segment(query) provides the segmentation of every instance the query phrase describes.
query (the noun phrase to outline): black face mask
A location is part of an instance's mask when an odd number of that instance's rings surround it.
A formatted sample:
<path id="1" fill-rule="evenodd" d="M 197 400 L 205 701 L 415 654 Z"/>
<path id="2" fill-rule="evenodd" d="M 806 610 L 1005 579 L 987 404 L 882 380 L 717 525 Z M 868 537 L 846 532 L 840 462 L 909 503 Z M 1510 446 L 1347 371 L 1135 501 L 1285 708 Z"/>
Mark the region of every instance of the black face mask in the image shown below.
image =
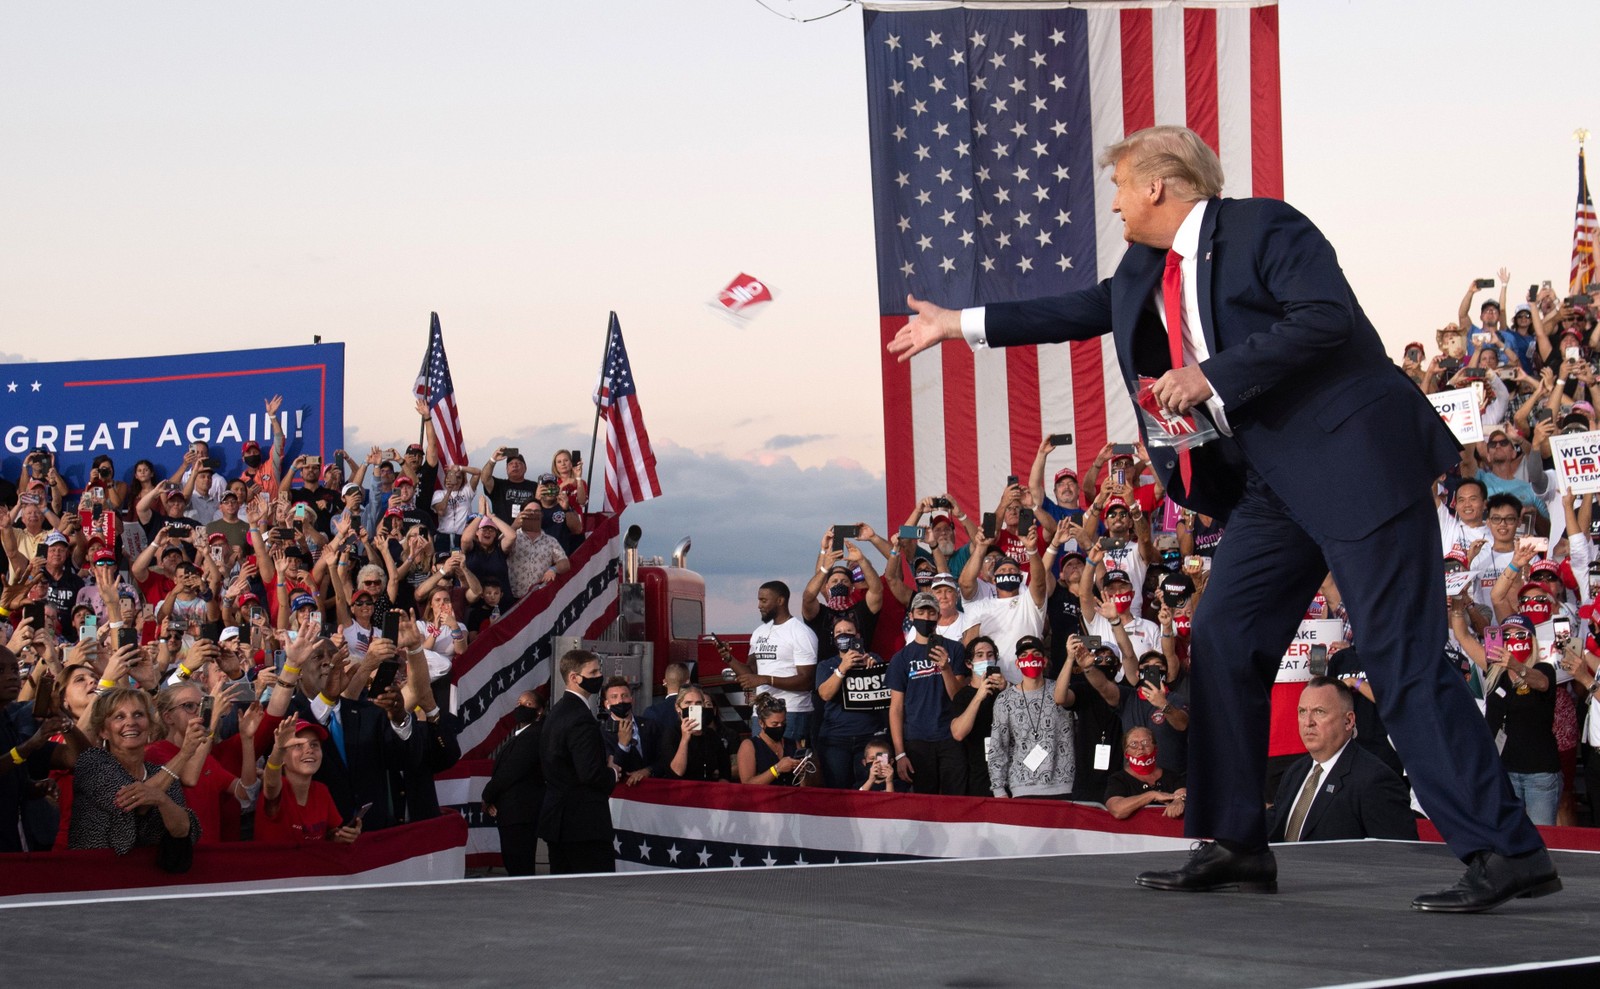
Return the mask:
<path id="1" fill-rule="evenodd" d="M 582 690 L 588 694 L 593 695 L 599 692 L 604 679 L 602 675 L 597 675 L 592 677 L 586 677 L 580 678 L 579 685 Z"/>
<path id="2" fill-rule="evenodd" d="M 763 726 L 763 733 L 768 738 L 774 741 L 781 741 L 784 736 L 785 730 L 785 725 L 776 725 L 774 726 Z"/>
<path id="3" fill-rule="evenodd" d="M 1022 584 L 1022 576 L 1017 573 L 995 574 L 994 583 L 997 591 L 1012 593 L 1019 591 Z"/>
<path id="4" fill-rule="evenodd" d="M 631 702 L 622 702 L 611 705 L 609 709 L 611 715 L 619 720 L 627 719 L 632 710 L 633 706 Z"/>
<path id="5" fill-rule="evenodd" d="M 520 726 L 532 725 L 542 718 L 542 711 L 536 708 L 524 705 L 518 705 L 513 710 L 513 716 L 516 723 Z"/>
<path id="6" fill-rule="evenodd" d="M 243 456 L 243 462 L 248 466 L 252 468 L 258 468 L 262 462 L 262 456 L 257 454 Z"/>
<path id="7" fill-rule="evenodd" d="M 930 638 L 935 632 L 938 626 L 937 619 L 923 618 L 913 618 L 911 622 L 912 627 L 919 637 Z"/>

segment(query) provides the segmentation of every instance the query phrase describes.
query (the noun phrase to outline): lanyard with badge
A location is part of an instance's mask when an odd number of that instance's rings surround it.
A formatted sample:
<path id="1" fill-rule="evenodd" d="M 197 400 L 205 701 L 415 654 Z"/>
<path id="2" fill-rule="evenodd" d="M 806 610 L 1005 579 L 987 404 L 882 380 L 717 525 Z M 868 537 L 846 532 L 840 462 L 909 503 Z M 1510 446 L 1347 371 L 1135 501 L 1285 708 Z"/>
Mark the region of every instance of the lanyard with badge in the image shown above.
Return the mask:
<path id="1" fill-rule="evenodd" d="M 1021 691 L 1024 716 L 1029 731 L 1029 735 L 1034 741 L 1034 746 L 1022 762 L 1029 772 L 1037 772 L 1048 756 L 1048 751 L 1044 746 L 1042 732 L 1047 728 L 1053 728 L 1053 719 L 1047 705 L 1044 686 L 1042 680 L 1040 687 L 1032 691 Z M 1036 713 L 1029 711 L 1030 702 L 1028 698 L 1030 694 L 1039 694 L 1038 709 Z"/>

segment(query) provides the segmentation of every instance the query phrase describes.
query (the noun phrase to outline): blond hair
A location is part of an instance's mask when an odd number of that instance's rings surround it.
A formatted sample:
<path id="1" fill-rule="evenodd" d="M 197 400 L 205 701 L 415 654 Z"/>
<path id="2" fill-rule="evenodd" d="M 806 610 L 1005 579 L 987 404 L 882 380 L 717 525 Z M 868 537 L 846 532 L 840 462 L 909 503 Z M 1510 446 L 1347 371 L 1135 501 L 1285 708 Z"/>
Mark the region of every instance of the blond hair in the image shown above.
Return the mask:
<path id="1" fill-rule="evenodd" d="M 1224 182 L 1222 167 L 1217 155 L 1195 131 L 1176 125 L 1159 125 L 1138 131 L 1105 149 L 1098 160 L 1101 167 L 1113 167 L 1127 158 L 1131 174 L 1141 179 L 1161 178 L 1175 198 L 1185 201 L 1196 201 L 1220 196 Z"/>
<path id="2" fill-rule="evenodd" d="M 147 717 L 148 732 L 146 742 L 154 741 L 161 729 L 156 706 L 150 695 L 139 689 L 120 686 L 102 690 L 95 698 L 89 717 L 89 738 L 98 744 L 104 723 L 124 701 L 133 700 L 141 706 Z"/>

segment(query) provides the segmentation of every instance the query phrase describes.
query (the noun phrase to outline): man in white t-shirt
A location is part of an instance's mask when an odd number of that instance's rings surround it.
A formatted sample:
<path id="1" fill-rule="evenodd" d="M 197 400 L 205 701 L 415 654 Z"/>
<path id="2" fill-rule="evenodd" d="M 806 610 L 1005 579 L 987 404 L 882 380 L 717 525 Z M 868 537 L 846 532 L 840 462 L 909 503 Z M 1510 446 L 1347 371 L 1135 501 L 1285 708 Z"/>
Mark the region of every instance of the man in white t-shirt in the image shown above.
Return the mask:
<path id="1" fill-rule="evenodd" d="M 973 601 L 969 593 L 976 587 L 979 563 L 971 559 L 961 575 L 961 589 L 968 597 L 963 609 L 973 635 L 987 636 L 996 643 L 1000 670 L 1010 684 L 1020 684 L 1022 677 L 1016 661 L 1015 643 L 1023 636 L 1042 636 L 1045 621 L 1046 577 L 1036 543 L 1030 540 L 1027 547 L 1030 579 L 1024 588 L 1022 569 L 1017 560 L 1002 556 L 994 568 L 994 597 Z M 975 557 L 987 547 L 987 541 L 980 532 Z"/>
<path id="2" fill-rule="evenodd" d="M 1492 539 L 1485 516 L 1488 495 L 1485 483 L 1475 478 L 1462 479 L 1449 506 L 1440 501 L 1437 507 L 1443 548 L 1448 552 L 1454 549 L 1466 550 L 1470 558 L 1474 543 L 1488 544 Z"/>
<path id="3" fill-rule="evenodd" d="M 763 623 L 751 634 L 748 664 L 731 662 L 743 690 L 770 694 L 784 701 L 787 712 L 785 738 L 798 740 L 808 738 L 817 653 L 816 634 L 789 611 L 790 588 L 780 580 L 762 584 L 758 592 L 758 610 Z"/>
<path id="4" fill-rule="evenodd" d="M 1104 646 L 1110 646 L 1120 658 L 1125 658 L 1125 646 L 1117 633 L 1124 632 L 1134 651 L 1134 661 L 1149 651 L 1161 652 L 1161 631 L 1158 625 L 1133 613 L 1134 589 L 1129 575 L 1124 571 L 1113 569 L 1107 571 L 1102 584 L 1100 601 L 1085 600 L 1080 603 L 1084 614 L 1093 616 L 1086 624 L 1086 634 L 1100 637 Z"/>

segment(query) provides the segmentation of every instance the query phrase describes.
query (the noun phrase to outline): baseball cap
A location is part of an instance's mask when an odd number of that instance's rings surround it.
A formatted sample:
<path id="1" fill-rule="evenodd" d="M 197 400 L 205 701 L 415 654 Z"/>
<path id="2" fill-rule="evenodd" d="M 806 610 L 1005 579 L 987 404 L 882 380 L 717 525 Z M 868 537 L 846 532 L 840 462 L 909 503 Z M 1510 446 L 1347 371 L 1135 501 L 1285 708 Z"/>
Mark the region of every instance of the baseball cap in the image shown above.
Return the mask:
<path id="1" fill-rule="evenodd" d="M 930 528 L 942 524 L 951 524 L 953 527 L 953 521 L 949 513 L 942 513 L 931 514 L 929 523 Z"/>
<path id="2" fill-rule="evenodd" d="M 1470 560 L 1465 550 L 1460 548 L 1456 548 L 1445 554 L 1444 559 L 1447 561 L 1458 561 L 1463 568 L 1470 566 Z"/>
<path id="3" fill-rule="evenodd" d="M 227 535 L 220 531 L 213 531 L 207 534 L 207 543 L 227 543 Z"/>
<path id="4" fill-rule="evenodd" d="M 316 599 L 310 595 L 305 594 L 295 595 L 291 603 L 291 610 L 296 611 L 306 607 L 316 608 Z"/>
<path id="5" fill-rule="evenodd" d="M 556 476 L 552 473 L 547 472 L 539 475 L 537 481 L 540 485 L 553 484 L 558 484 L 559 482 Z"/>
<path id="6" fill-rule="evenodd" d="M 362 491 L 360 485 L 353 483 L 346 483 L 341 490 L 341 497 L 347 496 L 352 493 L 358 493 Z"/>
<path id="7" fill-rule="evenodd" d="M 920 608 L 931 608 L 937 610 L 939 607 L 937 599 L 930 592 L 922 591 L 914 595 L 910 603 L 908 611 L 914 612 Z"/>
<path id="8" fill-rule="evenodd" d="M 317 735 L 319 741 L 325 742 L 329 739 L 328 731 L 320 724 L 302 719 L 296 720 L 294 732 L 297 735 L 302 731 L 310 730 Z"/>
<path id="9" fill-rule="evenodd" d="M 526 464 L 526 458 L 519 452 L 510 455 L 506 458 L 507 462 L 516 461 Z"/>
<path id="10" fill-rule="evenodd" d="M 258 441 L 251 441 L 247 441 L 243 444 L 242 451 L 244 454 L 259 453 L 262 451 Z"/>
<path id="11" fill-rule="evenodd" d="M 1054 476 L 1054 482 L 1058 482 L 1064 478 L 1070 478 L 1076 481 L 1078 479 L 1078 475 L 1071 467 L 1059 469 Z"/>
<path id="12" fill-rule="evenodd" d="M 1533 562 L 1530 566 L 1528 571 L 1530 576 L 1536 572 L 1542 572 L 1559 577 L 1560 571 L 1559 564 L 1553 560 L 1545 558 Z"/>
<path id="13" fill-rule="evenodd" d="M 1502 621 L 1502 627 L 1515 626 L 1522 629 L 1527 632 L 1530 636 L 1535 634 L 1535 628 L 1533 623 L 1527 616 L 1520 614 L 1512 614 Z"/>
<path id="14" fill-rule="evenodd" d="M 245 591 L 237 596 L 237 602 L 240 606 L 246 603 L 259 603 L 259 597 L 253 591 Z"/>
<path id="15" fill-rule="evenodd" d="M 399 474 L 394 481 L 394 486 L 398 487 L 403 484 L 414 487 L 416 482 L 408 475 L 404 474 Z"/>
<path id="16" fill-rule="evenodd" d="M 1081 550 L 1073 549 L 1062 554 L 1060 558 L 1063 563 L 1070 559 L 1075 559 L 1081 562 L 1086 562 L 1086 556 Z"/>
<path id="17" fill-rule="evenodd" d="M 115 564 L 116 560 L 114 552 L 104 548 L 94 551 L 91 558 L 94 565 L 99 565 L 107 563 Z"/>
<path id="18" fill-rule="evenodd" d="M 847 576 L 852 574 L 852 566 L 841 561 L 833 564 L 828 570 L 829 575 L 835 572 L 844 572 Z"/>
<path id="19" fill-rule="evenodd" d="M 410 443 L 405 450 L 406 454 L 417 453 L 421 453 L 425 451 L 422 445 L 418 443 Z"/>
<path id="20" fill-rule="evenodd" d="M 46 535 L 43 541 L 44 545 L 50 546 L 69 543 L 68 537 L 57 531 L 52 531 Z"/>
<path id="21" fill-rule="evenodd" d="M 1115 582 L 1121 582 L 1129 584 L 1131 587 L 1132 582 L 1127 572 L 1120 569 L 1110 569 L 1106 571 L 1103 580 L 1103 585 L 1108 585 Z"/>
<path id="22" fill-rule="evenodd" d="M 225 642 L 238 639 L 240 634 L 238 627 L 230 625 L 223 628 L 218 637 L 218 642 Z"/>
<path id="23" fill-rule="evenodd" d="M 947 587 L 959 590 L 959 586 L 955 577 L 950 572 L 941 572 L 934 575 L 931 587 L 935 588 L 942 587 Z"/>
<path id="24" fill-rule="evenodd" d="M 1403 351 L 1414 349 L 1425 351 L 1426 349 L 1424 345 L 1421 341 L 1414 341 L 1405 345 Z"/>
<path id="25" fill-rule="evenodd" d="M 1500 307 L 1498 302 L 1492 299 L 1489 299 L 1484 301 L 1480 307 L 1480 313 L 1485 310 L 1492 307 L 1498 310 Z"/>
<path id="26" fill-rule="evenodd" d="M 1105 511 L 1108 512 L 1115 508 L 1119 508 L 1128 509 L 1128 505 L 1125 499 L 1119 496 L 1112 496 L 1107 501 Z"/>
<path id="27" fill-rule="evenodd" d="M 1024 635 L 1017 640 L 1015 646 L 1015 651 L 1018 656 L 1031 649 L 1036 650 L 1042 653 L 1046 651 L 1045 644 L 1039 637 L 1032 635 Z"/>
<path id="28" fill-rule="evenodd" d="M 371 601 L 375 601 L 375 597 L 370 591 L 364 590 L 359 590 L 352 594 L 350 599 L 353 604 L 356 600 L 365 599 Z"/>

